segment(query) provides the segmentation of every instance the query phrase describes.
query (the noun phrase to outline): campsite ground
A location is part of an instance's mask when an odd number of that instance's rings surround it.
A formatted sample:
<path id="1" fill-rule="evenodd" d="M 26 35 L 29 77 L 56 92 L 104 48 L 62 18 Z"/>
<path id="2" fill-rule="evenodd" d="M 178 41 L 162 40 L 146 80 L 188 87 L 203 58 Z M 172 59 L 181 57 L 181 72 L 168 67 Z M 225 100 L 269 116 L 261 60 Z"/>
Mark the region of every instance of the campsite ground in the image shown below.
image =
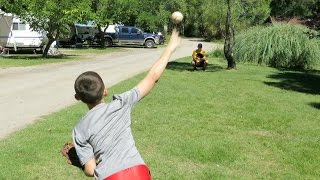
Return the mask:
<path id="1" fill-rule="evenodd" d="M 89 70 L 97 71 L 103 78 L 107 86 L 110 87 L 119 82 L 129 78 L 148 69 L 152 64 L 161 54 L 163 47 L 153 49 L 137 48 L 132 48 L 127 51 L 108 54 L 95 54 L 85 60 L 51 64 L 47 64 L 39 66 L 23 67 L 18 67 L 1 69 L 0 76 L 0 107 L 1 111 L 0 122 L 0 138 L 3 138 L 9 134 L 22 128 L 45 115 L 55 112 L 75 103 L 74 96 L 73 83 L 75 79 L 80 73 Z M 181 45 L 174 54 L 171 60 L 187 56 L 191 56 L 192 52 L 200 41 L 197 39 L 182 39 Z M 206 51 L 210 51 L 218 46 L 213 43 L 202 42 Z"/>

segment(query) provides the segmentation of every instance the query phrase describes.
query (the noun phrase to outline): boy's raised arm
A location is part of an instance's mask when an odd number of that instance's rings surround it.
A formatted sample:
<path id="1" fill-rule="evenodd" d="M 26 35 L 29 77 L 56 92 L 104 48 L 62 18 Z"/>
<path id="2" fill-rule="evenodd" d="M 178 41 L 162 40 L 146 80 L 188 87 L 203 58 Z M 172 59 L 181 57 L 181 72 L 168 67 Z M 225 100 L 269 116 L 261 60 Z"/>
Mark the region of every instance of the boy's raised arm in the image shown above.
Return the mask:
<path id="1" fill-rule="evenodd" d="M 169 42 L 167 46 L 158 60 L 154 63 L 146 76 L 137 86 L 140 92 L 141 98 L 145 97 L 151 90 L 154 86 L 155 84 L 161 76 L 166 67 L 167 64 L 172 54 L 180 43 L 180 41 L 179 32 L 174 28 Z"/>

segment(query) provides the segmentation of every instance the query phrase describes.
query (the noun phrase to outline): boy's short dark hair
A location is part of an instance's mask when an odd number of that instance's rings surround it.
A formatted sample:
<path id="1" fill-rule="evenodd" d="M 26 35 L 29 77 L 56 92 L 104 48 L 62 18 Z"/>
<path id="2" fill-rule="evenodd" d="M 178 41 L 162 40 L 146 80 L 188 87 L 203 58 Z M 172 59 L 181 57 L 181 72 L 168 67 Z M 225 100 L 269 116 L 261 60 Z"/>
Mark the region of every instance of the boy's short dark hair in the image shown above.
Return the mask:
<path id="1" fill-rule="evenodd" d="M 82 102 L 89 104 L 93 104 L 99 102 L 103 97 L 103 93 L 105 89 L 105 87 L 102 78 L 95 72 L 91 71 L 87 71 L 78 76 L 78 77 L 75 82 L 74 87 L 76 94 Z"/>
<path id="2" fill-rule="evenodd" d="M 198 46 L 198 48 L 202 48 L 202 43 L 199 43 Z"/>

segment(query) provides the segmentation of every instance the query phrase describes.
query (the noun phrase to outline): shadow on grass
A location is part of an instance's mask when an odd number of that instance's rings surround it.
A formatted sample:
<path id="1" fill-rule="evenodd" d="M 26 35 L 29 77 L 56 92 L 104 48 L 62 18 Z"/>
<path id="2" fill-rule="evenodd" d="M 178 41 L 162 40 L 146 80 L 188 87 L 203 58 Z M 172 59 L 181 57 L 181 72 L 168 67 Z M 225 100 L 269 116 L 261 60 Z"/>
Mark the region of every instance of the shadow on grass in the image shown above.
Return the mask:
<path id="1" fill-rule="evenodd" d="M 281 73 L 280 73 L 268 76 L 268 78 L 270 78 L 280 80 L 280 82 L 265 82 L 265 84 L 287 90 L 316 95 L 320 95 L 320 74 L 311 73 L 295 72 L 283 72 Z"/>
<path id="2" fill-rule="evenodd" d="M 193 71 L 193 67 L 192 67 L 191 63 L 181 62 L 171 61 L 173 62 L 169 62 L 166 68 L 166 69 L 178 71 Z M 212 64 L 209 64 L 206 69 L 205 72 L 214 72 L 223 70 L 224 68 L 220 66 Z M 201 68 L 197 68 L 200 69 L 197 71 L 202 71 Z"/>
<path id="3" fill-rule="evenodd" d="M 315 108 L 320 110 L 320 103 L 309 103 L 309 105 Z"/>

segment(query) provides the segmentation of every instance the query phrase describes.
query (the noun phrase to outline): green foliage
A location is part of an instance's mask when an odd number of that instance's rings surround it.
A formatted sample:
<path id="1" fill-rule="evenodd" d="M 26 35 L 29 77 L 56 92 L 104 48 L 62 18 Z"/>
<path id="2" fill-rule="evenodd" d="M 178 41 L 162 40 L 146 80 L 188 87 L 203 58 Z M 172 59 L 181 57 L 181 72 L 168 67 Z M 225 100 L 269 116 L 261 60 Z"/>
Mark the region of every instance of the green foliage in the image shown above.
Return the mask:
<path id="1" fill-rule="evenodd" d="M 28 3 L 24 0 L 0 0 L 0 9 L 1 9 L 6 12 L 8 13 L 12 13 L 14 12 L 15 14 L 19 14 L 23 11 L 24 11 L 26 6 L 27 6 Z"/>
<path id="2" fill-rule="evenodd" d="M 239 10 L 236 20 L 235 18 L 235 23 L 238 21 L 244 22 L 246 24 L 250 26 L 257 25 L 258 25 L 264 22 L 269 15 L 270 13 L 270 1 L 272 0 L 247 0 L 245 1 L 241 0 L 237 2 L 236 3 L 236 9 L 240 9 Z"/>
<path id="3" fill-rule="evenodd" d="M 206 15 L 203 11 L 203 6 L 207 3 L 202 1 L 196 0 L 190 0 L 186 5 L 187 8 L 184 14 L 185 14 L 184 27 L 185 25 L 184 32 L 186 36 L 199 36 L 204 34 L 204 27 L 203 29 L 204 22 L 204 18 Z M 209 8 L 209 7 L 210 6 L 206 7 Z"/>
<path id="4" fill-rule="evenodd" d="M 112 1 L 108 0 L 102 0 L 98 1 L 96 0 L 92 0 L 92 16 L 94 21 L 102 27 L 107 24 L 121 23 L 127 25 L 135 25 L 140 27 L 144 30 L 149 31 L 154 31 L 163 30 L 163 27 L 169 23 L 169 18 L 172 10 L 178 10 L 183 12 L 185 0 L 177 0 L 173 1 L 165 0 L 160 1 L 152 0 L 147 1 L 127 0 L 116 0 Z"/>
<path id="5" fill-rule="evenodd" d="M 223 49 L 217 49 L 213 51 L 208 53 L 209 58 L 210 57 L 221 58 L 225 58 L 224 51 Z"/>
<path id="6" fill-rule="evenodd" d="M 137 16 L 136 22 L 136 26 L 137 25 L 145 30 L 150 31 L 154 31 L 163 30 L 165 25 L 170 25 L 170 16 L 172 12 L 177 11 L 184 13 L 186 8 L 186 4 L 185 0 L 150 0 L 148 1 L 139 1 L 138 12 L 139 12 Z"/>
<path id="7" fill-rule="evenodd" d="M 271 65 L 272 67 L 283 68 L 296 68 L 301 69 L 310 68 L 319 61 L 320 55 L 319 44 L 317 39 L 310 39 L 309 35 L 310 30 L 308 28 L 301 26 L 297 26 L 285 24 L 275 24 L 277 25 L 265 27 L 261 26 L 252 28 L 236 36 L 236 42 L 234 48 L 234 56 L 237 61 Z"/>
<path id="8" fill-rule="evenodd" d="M 48 36 L 53 36 L 54 38 L 61 33 L 65 32 L 67 25 L 86 16 L 86 8 L 88 5 L 86 1 L 72 0 L 68 1 L 50 0 L 42 1 L 44 0 L 24 0 L 25 5 L 24 6 L 23 11 L 18 12 L 14 9 L 10 10 L 30 23 L 30 25 L 34 30 L 41 31 L 46 31 L 48 34 Z"/>
<path id="9" fill-rule="evenodd" d="M 82 19 L 87 14 L 89 5 L 86 0 L 70 0 L 66 1 L 56 0 L 13 0 L 14 4 L 5 3 L 4 6 L 7 12 L 14 13 L 22 19 L 26 21 L 30 24 L 31 29 L 41 32 L 46 32 L 48 39 L 48 43 L 43 55 L 46 56 L 50 46 L 52 42 L 59 38 L 63 34 L 68 32 L 68 25 L 73 23 L 78 20 Z"/>
<path id="10" fill-rule="evenodd" d="M 0 5 L 5 4 L 4 6 L 12 12 L 22 16 L 32 22 L 32 27 L 36 30 L 42 30 L 50 32 L 48 36 L 54 36 L 68 32 L 69 28 L 68 24 L 72 24 L 76 21 L 82 22 L 93 21 L 100 27 L 104 27 L 109 24 L 122 23 L 126 25 L 136 25 L 147 31 L 163 31 L 166 25 L 170 31 L 173 25 L 170 21 L 170 16 L 172 12 L 179 11 L 183 13 L 185 18 L 182 24 L 184 35 L 189 36 L 207 37 L 212 38 L 216 36 L 223 37 L 224 33 L 226 17 L 226 4 L 225 0 L 152 0 L 145 1 L 131 0 L 70 0 L 66 1 L 56 0 L 10 0 L 15 3 L 5 3 L 6 0 L 0 0 Z M 240 30 L 253 25 L 260 24 L 269 14 L 270 9 L 269 4 L 271 0 L 232 0 L 232 11 L 234 23 L 236 30 Z M 105 29 L 100 28 L 101 32 Z"/>
<path id="11" fill-rule="evenodd" d="M 307 16 L 311 15 L 315 13 L 315 11 L 319 10 L 319 5 L 320 1 L 318 0 L 272 0 L 271 4 L 270 5 L 272 9 L 271 13 L 272 15 L 281 16 Z"/>
<path id="12" fill-rule="evenodd" d="M 114 13 L 114 11 L 110 11 L 113 7 L 116 2 L 112 4 L 111 2 L 110 4 L 108 0 L 91 0 L 91 10 L 94 22 L 98 24 L 106 24 L 112 21 L 112 16 Z"/>
<path id="13" fill-rule="evenodd" d="M 232 18 L 235 30 L 239 31 L 251 26 L 255 25 L 260 24 L 269 16 L 270 8 L 269 9 L 270 0 L 249 0 L 245 1 L 239 0 L 231 0 L 231 10 Z M 216 36 L 220 37 L 224 36 L 225 32 L 225 28 L 227 12 L 227 5 L 225 0 L 204 0 L 201 5 L 203 14 L 202 18 L 203 18 L 204 33 L 208 37 Z"/>
<path id="14" fill-rule="evenodd" d="M 224 0 L 216 0 L 216 2 L 209 0 L 205 0 L 204 3 L 206 5 L 202 5 L 203 16 L 204 20 L 205 34 L 209 39 L 213 37 L 214 36 L 222 36 L 223 32 L 222 34 L 225 25 L 226 19 L 226 13 L 227 11 L 226 6 L 224 2 Z"/>
<path id="15" fill-rule="evenodd" d="M 163 31 L 167 25 L 169 32 L 172 26 L 170 19 L 170 14 L 174 11 L 181 11 L 184 15 L 184 20 L 182 24 L 184 35 L 188 36 L 205 37 L 209 39 L 224 37 L 225 32 L 226 14 L 226 0 L 150 0 L 146 1 L 132 0 L 70 0 L 66 1 L 56 0 L 9 0 L 11 3 L 6 0 L 0 0 L 0 8 L 4 8 L 9 11 L 22 16 L 27 20 L 32 21 L 32 28 L 36 30 L 49 31 L 48 35 L 54 37 L 68 32 L 69 25 L 77 21 L 93 21 L 102 28 L 109 24 L 120 23 L 128 25 L 136 25 L 147 31 Z M 251 26 L 259 25 L 264 22 L 270 14 L 273 15 L 301 15 L 305 16 L 319 13 L 319 9 L 320 0 L 231 0 L 231 8 L 232 19 L 236 33 Z"/>

